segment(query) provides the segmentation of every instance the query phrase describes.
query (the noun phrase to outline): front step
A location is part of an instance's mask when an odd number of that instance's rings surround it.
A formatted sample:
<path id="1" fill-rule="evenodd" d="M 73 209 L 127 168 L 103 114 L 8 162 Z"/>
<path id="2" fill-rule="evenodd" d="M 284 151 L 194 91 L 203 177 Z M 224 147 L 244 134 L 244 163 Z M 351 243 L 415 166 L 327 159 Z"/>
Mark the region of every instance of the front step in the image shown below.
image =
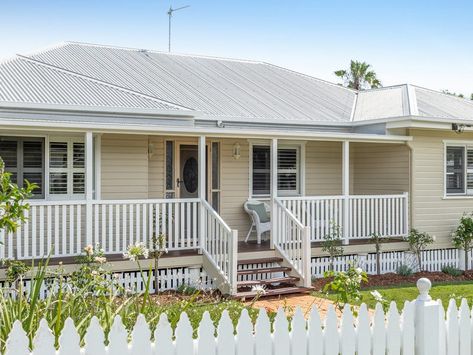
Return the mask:
<path id="1" fill-rule="evenodd" d="M 267 289 L 264 294 L 259 297 L 272 297 L 282 295 L 294 294 L 303 293 L 307 293 L 312 291 L 312 288 L 300 287 L 294 286 L 289 287 L 283 287 L 271 289 Z M 243 300 L 251 298 L 255 298 L 259 293 L 252 291 L 245 292 L 238 292 L 235 297 Z"/>
<path id="2" fill-rule="evenodd" d="M 255 269 L 239 270 L 237 271 L 237 275 L 251 275 L 267 273 L 288 272 L 292 270 L 291 268 L 278 266 L 279 267 L 270 267 Z"/>
<path id="3" fill-rule="evenodd" d="M 266 264 L 279 263 L 283 261 L 283 259 L 278 257 L 270 257 L 266 258 L 249 259 L 243 260 L 238 260 L 238 265 L 242 265 L 259 264 Z"/>
<path id="4" fill-rule="evenodd" d="M 255 280 L 241 281 L 237 282 L 237 287 L 240 288 L 244 288 L 244 287 L 248 288 L 259 285 L 283 284 L 294 284 L 301 279 L 297 277 L 287 276 L 283 276 L 285 277 L 278 277 L 267 279 L 259 280 Z"/>

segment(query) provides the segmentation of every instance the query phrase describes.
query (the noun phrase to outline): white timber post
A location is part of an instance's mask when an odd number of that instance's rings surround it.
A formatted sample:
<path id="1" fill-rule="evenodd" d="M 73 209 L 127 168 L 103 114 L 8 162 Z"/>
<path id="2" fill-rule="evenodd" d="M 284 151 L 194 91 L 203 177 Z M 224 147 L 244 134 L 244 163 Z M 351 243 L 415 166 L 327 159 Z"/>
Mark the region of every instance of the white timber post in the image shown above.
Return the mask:
<path id="1" fill-rule="evenodd" d="M 437 301 L 433 301 L 429 293 L 431 286 L 430 280 L 426 278 L 420 278 L 417 282 L 417 287 L 419 291 L 419 295 L 415 301 L 415 355 L 444 355 L 445 351 L 442 351 L 441 343 L 442 344 L 441 338 L 444 334 L 441 331 L 442 327 L 440 322 L 444 321 L 441 316 L 441 310 L 440 305 Z"/>
<path id="2" fill-rule="evenodd" d="M 206 136 L 200 136 L 198 146 L 198 197 L 200 201 L 199 225 L 200 245 L 200 253 L 205 246 L 206 235 L 205 224 L 205 213 L 204 209 L 203 202 L 206 198 Z"/>
<path id="3" fill-rule="evenodd" d="M 101 198 L 101 137 L 102 139 L 101 134 L 96 134 L 95 139 L 94 151 L 95 163 L 95 184 L 94 188 L 95 192 L 94 197 L 95 200 L 100 200 Z"/>
<path id="4" fill-rule="evenodd" d="M 276 233 L 277 223 L 276 218 L 277 214 L 276 207 L 276 202 L 278 186 L 277 187 L 278 177 L 277 171 L 278 169 L 278 140 L 274 137 L 271 142 L 271 147 L 270 176 L 271 180 L 270 184 L 271 190 L 271 224 L 270 243 L 270 247 L 274 249 L 274 244 Z"/>
<path id="5" fill-rule="evenodd" d="M 350 220 L 349 215 L 349 206 L 350 184 L 350 148 L 349 141 L 343 141 L 342 158 L 342 185 L 343 203 L 343 224 L 342 228 L 343 238 L 343 244 L 348 245 L 349 243 Z"/>
<path id="6" fill-rule="evenodd" d="M 85 188 L 86 202 L 86 245 L 92 244 L 93 223 L 92 212 L 93 204 L 92 206 L 93 194 L 93 136 L 93 132 L 89 131 L 85 133 L 85 138 L 86 170 L 85 182 L 86 184 Z"/>
<path id="7" fill-rule="evenodd" d="M 311 287 L 312 283 L 311 262 L 311 250 L 310 231 L 310 227 L 306 226 L 302 232 L 302 245 L 303 265 L 304 287 Z"/>
<path id="8" fill-rule="evenodd" d="M 238 230 L 232 230 L 231 238 L 232 238 L 229 244 L 230 249 L 229 253 L 230 259 L 230 287 L 231 287 L 230 291 L 230 295 L 236 295 L 237 291 L 237 270 L 238 248 Z"/>

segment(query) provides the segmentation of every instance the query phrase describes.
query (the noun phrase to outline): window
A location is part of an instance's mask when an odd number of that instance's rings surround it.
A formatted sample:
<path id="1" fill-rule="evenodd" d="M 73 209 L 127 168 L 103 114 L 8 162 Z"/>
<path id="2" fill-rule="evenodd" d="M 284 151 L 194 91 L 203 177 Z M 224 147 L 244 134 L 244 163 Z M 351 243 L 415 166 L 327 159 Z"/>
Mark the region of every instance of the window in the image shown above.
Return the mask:
<path id="1" fill-rule="evenodd" d="M 447 195 L 469 195 L 473 196 L 473 146 L 463 145 L 453 145 L 451 146 L 447 146 L 445 152 L 446 156 L 445 167 L 445 189 Z"/>
<path id="2" fill-rule="evenodd" d="M 278 149 L 277 176 L 278 194 L 282 196 L 286 195 L 298 195 L 301 193 L 300 182 L 300 156 L 301 146 L 280 145 Z M 252 150 L 252 196 L 269 196 L 271 192 L 271 150 L 269 145 L 253 145 Z"/>
<path id="3" fill-rule="evenodd" d="M 33 198 L 40 198 L 44 197 L 44 140 L 41 138 L 22 138 L 4 137 L 0 139 L 0 156 L 4 161 L 6 171 L 12 173 L 12 181 L 16 183 L 21 187 L 25 186 L 24 180 L 37 184 L 37 188 L 33 192 Z"/>
<path id="4" fill-rule="evenodd" d="M 212 207 L 219 213 L 220 201 L 220 144 L 217 142 L 212 142 L 211 145 L 211 179 L 212 177 L 211 186 L 211 197 Z"/>
<path id="5" fill-rule="evenodd" d="M 174 181 L 174 141 L 165 141 L 166 162 L 165 173 L 166 187 L 165 198 L 175 198 Z"/>
<path id="6" fill-rule="evenodd" d="M 49 146 L 49 194 L 56 198 L 65 197 L 83 197 L 85 193 L 85 147 L 84 142 L 79 139 L 51 139 Z"/>

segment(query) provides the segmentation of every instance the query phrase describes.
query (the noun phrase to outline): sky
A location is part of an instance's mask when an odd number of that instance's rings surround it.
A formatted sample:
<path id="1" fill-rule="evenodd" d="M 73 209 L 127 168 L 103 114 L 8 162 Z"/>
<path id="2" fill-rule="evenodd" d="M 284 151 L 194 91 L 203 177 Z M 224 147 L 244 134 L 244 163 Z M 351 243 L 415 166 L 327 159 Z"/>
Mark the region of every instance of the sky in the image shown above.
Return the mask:
<path id="1" fill-rule="evenodd" d="M 0 0 L 0 58 L 9 58 L 17 53 L 24 54 L 65 41 L 77 41 L 167 51 L 168 39 L 168 9 L 171 4 L 175 8 L 186 5 L 190 7 L 174 13 L 172 40 L 173 52 L 262 60 L 331 81 L 339 82 L 333 71 L 348 67 L 351 59 L 361 60 L 371 64 L 384 86 L 405 83 L 410 83 L 438 90 L 447 90 L 470 96 L 473 91 L 473 22 L 470 17 L 473 12 L 473 1 L 403 0 L 387 1 L 324 0 L 271 1 L 259 0 L 218 1 L 194 0 L 112 0 Z"/>

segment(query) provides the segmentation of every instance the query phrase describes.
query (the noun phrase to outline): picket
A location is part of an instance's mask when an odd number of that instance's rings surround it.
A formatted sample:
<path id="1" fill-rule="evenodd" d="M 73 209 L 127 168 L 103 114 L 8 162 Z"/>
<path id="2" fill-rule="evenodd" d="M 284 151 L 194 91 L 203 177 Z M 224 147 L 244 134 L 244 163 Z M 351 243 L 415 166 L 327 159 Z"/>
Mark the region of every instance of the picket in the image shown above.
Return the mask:
<path id="1" fill-rule="evenodd" d="M 432 301 L 424 295 L 415 302 L 406 301 L 400 315 L 394 302 L 390 304 L 389 310 L 385 313 L 381 304 L 377 305 L 371 318 L 366 305 L 360 306 L 356 320 L 350 305 L 344 308 L 341 317 L 337 317 L 334 307 L 330 306 L 322 322 L 317 308 L 313 308 L 307 321 L 300 308 L 296 309 L 290 324 L 283 309 L 278 309 L 272 328 L 266 310 L 260 309 L 254 328 L 247 310 L 242 311 L 235 330 L 227 310 L 223 312 L 216 330 L 209 313 L 205 311 L 197 329 L 197 338 L 193 338 L 194 332 L 187 314 L 183 311 L 174 333 L 166 314 L 161 314 L 153 335 L 144 315 L 139 315 L 129 334 L 118 315 L 114 320 L 106 342 L 104 330 L 96 317 L 92 317 L 85 333 L 81 349 L 78 331 L 70 317 L 66 320 L 58 341 L 59 348 L 55 350 L 55 338 L 45 319 L 41 320 L 32 342 L 33 351 L 29 349 L 29 340 L 19 321 L 14 323 L 6 342 L 4 354 L 11 355 L 206 355 L 292 355 L 298 354 L 315 355 L 353 355 L 357 354 L 386 355 L 472 355 L 472 312 L 465 299 L 458 308 L 455 300 L 451 299 L 446 313 L 439 301 Z M 416 348 L 415 338 L 422 340 L 418 344 L 425 344 Z M 423 312 L 416 312 L 425 304 Z M 416 322 L 424 322 L 424 327 Z"/>

